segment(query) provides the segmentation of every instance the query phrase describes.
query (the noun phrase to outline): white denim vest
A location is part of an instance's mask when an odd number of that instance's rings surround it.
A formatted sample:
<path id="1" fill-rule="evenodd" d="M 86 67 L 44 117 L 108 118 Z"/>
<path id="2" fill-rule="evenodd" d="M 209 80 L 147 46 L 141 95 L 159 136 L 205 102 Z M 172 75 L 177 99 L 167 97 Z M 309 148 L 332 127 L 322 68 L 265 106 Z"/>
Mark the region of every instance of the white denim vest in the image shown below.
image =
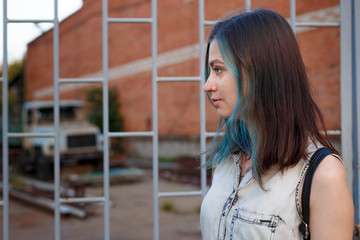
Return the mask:
<path id="1" fill-rule="evenodd" d="M 298 228 L 301 222 L 297 209 L 298 204 L 296 198 L 297 186 L 302 179 L 308 165 L 308 160 L 303 159 L 295 166 L 286 170 L 283 173 L 272 171 L 263 178 L 264 188 L 266 190 L 261 189 L 258 183 L 254 178 L 251 171 L 247 172 L 240 182 L 240 164 L 238 160 L 239 156 L 230 156 L 219 164 L 215 171 L 213 178 L 212 185 L 202 203 L 200 220 L 203 240 L 228 240 L 232 239 L 251 240 L 298 240 L 303 239 Z M 315 148 L 313 146 L 307 150 L 310 155 L 314 152 Z"/>

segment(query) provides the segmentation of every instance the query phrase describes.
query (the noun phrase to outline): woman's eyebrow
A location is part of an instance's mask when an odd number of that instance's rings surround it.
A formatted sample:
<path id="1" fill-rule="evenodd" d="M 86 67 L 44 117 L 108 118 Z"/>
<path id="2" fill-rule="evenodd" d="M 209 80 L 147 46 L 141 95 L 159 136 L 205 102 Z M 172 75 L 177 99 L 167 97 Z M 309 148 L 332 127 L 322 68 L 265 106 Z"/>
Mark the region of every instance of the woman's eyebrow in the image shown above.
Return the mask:
<path id="1" fill-rule="evenodd" d="M 218 59 L 215 59 L 211 61 L 210 60 L 209 64 L 212 68 L 213 66 L 213 65 L 217 63 L 224 64 L 223 62 Z"/>

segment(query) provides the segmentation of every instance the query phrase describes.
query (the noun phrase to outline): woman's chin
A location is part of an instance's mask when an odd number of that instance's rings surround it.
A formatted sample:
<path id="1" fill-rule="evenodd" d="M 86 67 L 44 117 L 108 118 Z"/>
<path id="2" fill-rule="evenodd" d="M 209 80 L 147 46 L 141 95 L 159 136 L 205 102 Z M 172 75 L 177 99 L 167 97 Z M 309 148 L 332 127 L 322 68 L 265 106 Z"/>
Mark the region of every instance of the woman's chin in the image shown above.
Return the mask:
<path id="1" fill-rule="evenodd" d="M 220 111 L 222 110 L 218 108 L 217 111 L 218 116 L 222 118 L 227 119 L 231 116 L 231 114 L 223 111 Z"/>

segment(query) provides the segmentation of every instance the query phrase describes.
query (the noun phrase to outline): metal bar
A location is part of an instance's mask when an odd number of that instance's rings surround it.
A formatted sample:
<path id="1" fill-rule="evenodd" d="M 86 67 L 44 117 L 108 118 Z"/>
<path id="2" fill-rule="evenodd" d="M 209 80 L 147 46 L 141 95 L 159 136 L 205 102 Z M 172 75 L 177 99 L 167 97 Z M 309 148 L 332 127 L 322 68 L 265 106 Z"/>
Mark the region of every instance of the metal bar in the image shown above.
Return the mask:
<path id="1" fill-rule="evenodd" d="M 103 172 L 104 176 L 103 180 L 104 194 L 104 240 L 110 240 L 110 194 L 109 161 L 109 108 L 108 97 L 109 93 L 108 70 L 109 66 L 108 65 L 108 0 L 102 0 L 102 56 L 103 60 L 102 64 L 103 72 L 103 109 L 103 126 L 104 140 L 103 147 L 104 145 L 103 156 Z"/>
<path id="2" fill-rule="evenodd" d="M 332 136 L 336 136 L 341 135 L 341 130 L 327 130 L 326 133 L 327 131 L 327 135 Z"/>
<path id="3" fill-rule="evenodd" d="M 152 131 L 150 132 L 109 132 L 109 137 L 151 137 L 155 134 Z"/>
<path id="4" fill-rule="evenodd" d="M 15 138 L 53 138 L 55 137 L 55 133 L 7 133 L 8 137 Z"/>
<path id="5" fill-rule="evenodd" d="M 340 27 L 340 23 L 336 22 L 296 22 L 295 25 L 297 27 Z"/>
<path id="6" fill-rule="evenodd" d="M 54 128 L 55 132 L 54 147 L 54 201 L 55 230 L 55 240 L 61 240 L 61 226 L 60 222 L 61 218 L 60 211 L 60 137 L 60 101 L 58 81 L 59 81 L 59 29 L 58 6 L 58 0 L 54 0 L 54 17 L 53 40 L 53 74 L 54 96 Z"/>
<path id="7" fill-rule="evenodd" d="M 55 20 L 53 19 L 7 19 L 7 22 L 10 23 L 54 23 Z"/>
<path id="8" fill-rule="evenodd" d="M 341 147 L 342 157 L 344 161 L 345 168 L 347 172 L 348 182 L 354 194 L 353 185 L 354 187 L 353 178 L 354 172 L 352 171 L 357 171 L 357 166 L 353 166 L 353 156 L 352 127 L 353 125 L 351 116 L 352 112 L 352 81 L 351 83 L 352 68 L 351 55 L 352 57 L 351 40 L 351 1 L 345 0 L 340 0 L 340 20 L 341 24 L 340 31 L 340 69 L 341 73 L 340 77 L 341 81 L 341 88 L 340 86 L 341 94 Z M 355 200 L 356 195 L 353 195 Z"/>
<path id="9" fill-rule="evenodd" d="M 205 135 L 207 138 L 211 137 L 215 137 L 217 133 L 218 132 L 205 132 Z"/>
<path id="10" fill-rule="evenodd" d="M 359 222 L 359 191 L 358 186 L 359 176 L 358 165 L 359 167 L 358 150 L 358 126 L 357 121 L 358 123 L 358 119 L 357 94 L 358 96 L 357 89 L 357 79 L 356 58 L 356 32 L 355 28 L 356 24 L 355 19 L 355 4 L 354 0 L 351 0 L 351 25 L 352 47 L 352 78 L 352 112 L 353 132 L 352 136 L 353 144 L 353 164 L 354 168 L 353 183 L 354 204 L 355 208 L 355 223 L 358 224 Z"/>
<path id="11" fill-rule="evenodd" d="M 177 197 L 194 196 L 202 196 L 202 191 L 185 191 L 181 192 L 160 192 L 158 193 L 158 197 Z"/>
<path id="12" fill-rule="evenodd" d="M 215 25 L 218 21 L 215 21 L 203 20 L 203 25 L 207 26 L 211 26 Z"/>
<path id="13" fill-rule="evenodd" d="M 196 82 L 201 81 L 201 77 L 200 76 L 198 77 L 194 76 L 196 77 L 158 77 L 157 80 L 159 82 Z"/>
<path id="14" fill-rule="evenodd" d="M 158 197 L 159 187 L 159 167 L 158 140 L 158 111 L 157 80 L 158 76 L 157 67 L 157 40 L 157 0 L 151 0 L 151 10 L 152 26 L 151 30 L 152 52 L 152 113 L 153 117 L 152 122 L 153 138 L 153 142 L 152 146 L 153 150 L 152 162 L 153 172 L 153 223 L 154 221 L 153 238 L 155 240 L 159 240 L 159 201 Z"/>
<path id="15" fill-rule="evenodd" d="M 3 187 L 3 198 L 2 196 L 3 202 L 3 240 L 9 240 L 9 175 L 8 142 L 7 134 L 8 132 L 8 69 L 7 46 L 7 0 L 3 0 L 3 67 L 2 71 L 3 76 L 2 93 L 2 112 L 3 117 L 2 122 L 3 120 L 2 127 L 3 131 L 2 142 L 2 165 L 3 171 L 2 175 Z"/>
<path id="16" fill-rule="evenodd" d="M 152 23 L 152 19 L 150 18 L 108 18 L 108 22 L 111 23 Z"/>
<path id="17" fill-rule="evenodd" d="M 62 83 L 102 83 L 103 81 L 103 79 L 101 78 L 60 78 L 59 81 L 60 85 Z"/>
<path id="18" fill-rule="evenodd" d="M 3 206 L 4 205 L 4 201 L 0 201 L 0 206 Z"/>
<path id="19" fill-rule="evenodd" d="M 10 196 L 14 198 L 22 200 L 34 205 L 51 210 L 55 210 L 55 205 L 53 200 L 51 199 L 39 196 L 35 196 L 31 194 L 18 190 L 14 189 L 10 189 Z M 60 213 L 64 213 L 73 215 L 82 218 L 86 217 L 86 212 L 83 210 L 73 206 L 65 204 L 62 204 L 60 209 Z"/>
<path id="20" fill-rule="evenodd" d="M 90 203 L 101 202 L 105 202 L 105 198 L 103 197 L 84 197 L 80 198 L 80 197 L 78 198 L 60 198 L 60 202 L 63 203 Z"/>
<path id="21" fill-rule="evenodd" d="M 290 0 L 290 25 L 293 30 L 294 34 L 296 33 L 296 0 Z"/>
<path id="22" fill-rule="evenodd" d="M 200 159 L 200 168 L 201 166 L 200 174 L 201 196 L 203 200 L 207 192 L 206 182 L 207 184 L 206 168 L 202 167 L 206 164 L 206 155 L 201 153 L 206 153 L 206 114 L 205 107 L 206 109 L 205 100 L 205 93 L 202 87 L 205 82 L 205 55 L 204 51 L 205 47 L 205 36 L 204 38 L 205 33 L 204 9 L 204 0 L 199 0 L 199 66 L 201 85 L 199 89 L 200 93 L 200 154 L 201 152 Z"/>
<path id="23" fill-rule="evenodd" d="M 355 39 L 353 41 L 354 45 L 355 44 L 353 52 L 355 56 L 355 62 L 354 71 L 356 79 L 356 95 L 357 115 L 359 118 L 360 110 L 360 44 L 359 46 L 360 38 L 360 15 L 359 11 L 356 11 L 356 9 L 360 9 L 360 0 L 354 0 L 353 10 L 354 18 L 354 23 L 353 28 L 355 32 L 354 35 Z M 357 159 L 359 162 L 360 158 L 360 122 L 358 117 L 356 124 L 357 124 Z M 358 220 L 354 222 L 359 225 L 359 203 L 356 207 L 358 208 L 354 211 L 356 211 L 358 215 L 356 220 Z M 354 189 L 358 189 L 356 190 L 359 191 L 359 183 L 358 179 L 354 181 Z M 359 194 L 357 194 L 358 198 L 356 201 L 359 202 Z M 358 169 L 356 172 L 357 172 L 358 175 Z M 358 163 L 357 166 L 359 166 Z M 355 169 L 354 172 L 355 174 Z"/>
<path id="24" fill-rule="evenodd" d="M 250 12 L 251 10 L 251 0 L 246 0 L 245 3 L 245 7 L 247 12 Z"/>

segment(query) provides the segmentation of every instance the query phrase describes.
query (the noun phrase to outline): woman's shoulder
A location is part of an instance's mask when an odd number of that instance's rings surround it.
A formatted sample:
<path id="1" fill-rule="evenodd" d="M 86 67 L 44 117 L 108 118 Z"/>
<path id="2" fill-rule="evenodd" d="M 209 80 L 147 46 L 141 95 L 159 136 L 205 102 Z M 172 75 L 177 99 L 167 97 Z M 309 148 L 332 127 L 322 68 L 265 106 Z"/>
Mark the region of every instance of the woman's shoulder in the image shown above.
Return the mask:
<path id="1" fill-rule="evenodd" d="M 342 161 L 338 156 L 331 154 L 325 157 L 319 165 L 316 171 L 315 172 L 313 181 L 314 187 L 318 186 L 321 188 L 329 186 L 335 187 L 339 185 L 347 184 L 347 176 L 346 171 L 344 165 Z"/>
<path id="2" fill-rule="evenodd" d="M 316 170 L 312 181 L 314 185 L 313 187 L 317 186 L 321 188 L 329 186 L 336 186 L 340 184 L 347 184 L 347 176 L 346 171 L 344 165 L 340 156 L 334 153 L 331 153 L 324 158 L 320 163 Z M 307 160 L 310 160 L 310 158 L 318 149 L 326 147 L 318 142 L 313 142 L 311 141 L 308 146 L 307 150 L 308 154 Z"/>
<path id="3" fill-rule="evenodd" d="M 347 180 L 347 176 L 345 168 L 341 160 L 337 157 L 330 154 L 324 158 L 315 172 L 312 184 L 310 202 L 310 229 L 312 229 L 312 235 L 314 238 L 329 239 L 350 239 L 352 234 L 354 211 L 351 195 Z M 323 229 L 330 229 L 324 232 Z"/>

